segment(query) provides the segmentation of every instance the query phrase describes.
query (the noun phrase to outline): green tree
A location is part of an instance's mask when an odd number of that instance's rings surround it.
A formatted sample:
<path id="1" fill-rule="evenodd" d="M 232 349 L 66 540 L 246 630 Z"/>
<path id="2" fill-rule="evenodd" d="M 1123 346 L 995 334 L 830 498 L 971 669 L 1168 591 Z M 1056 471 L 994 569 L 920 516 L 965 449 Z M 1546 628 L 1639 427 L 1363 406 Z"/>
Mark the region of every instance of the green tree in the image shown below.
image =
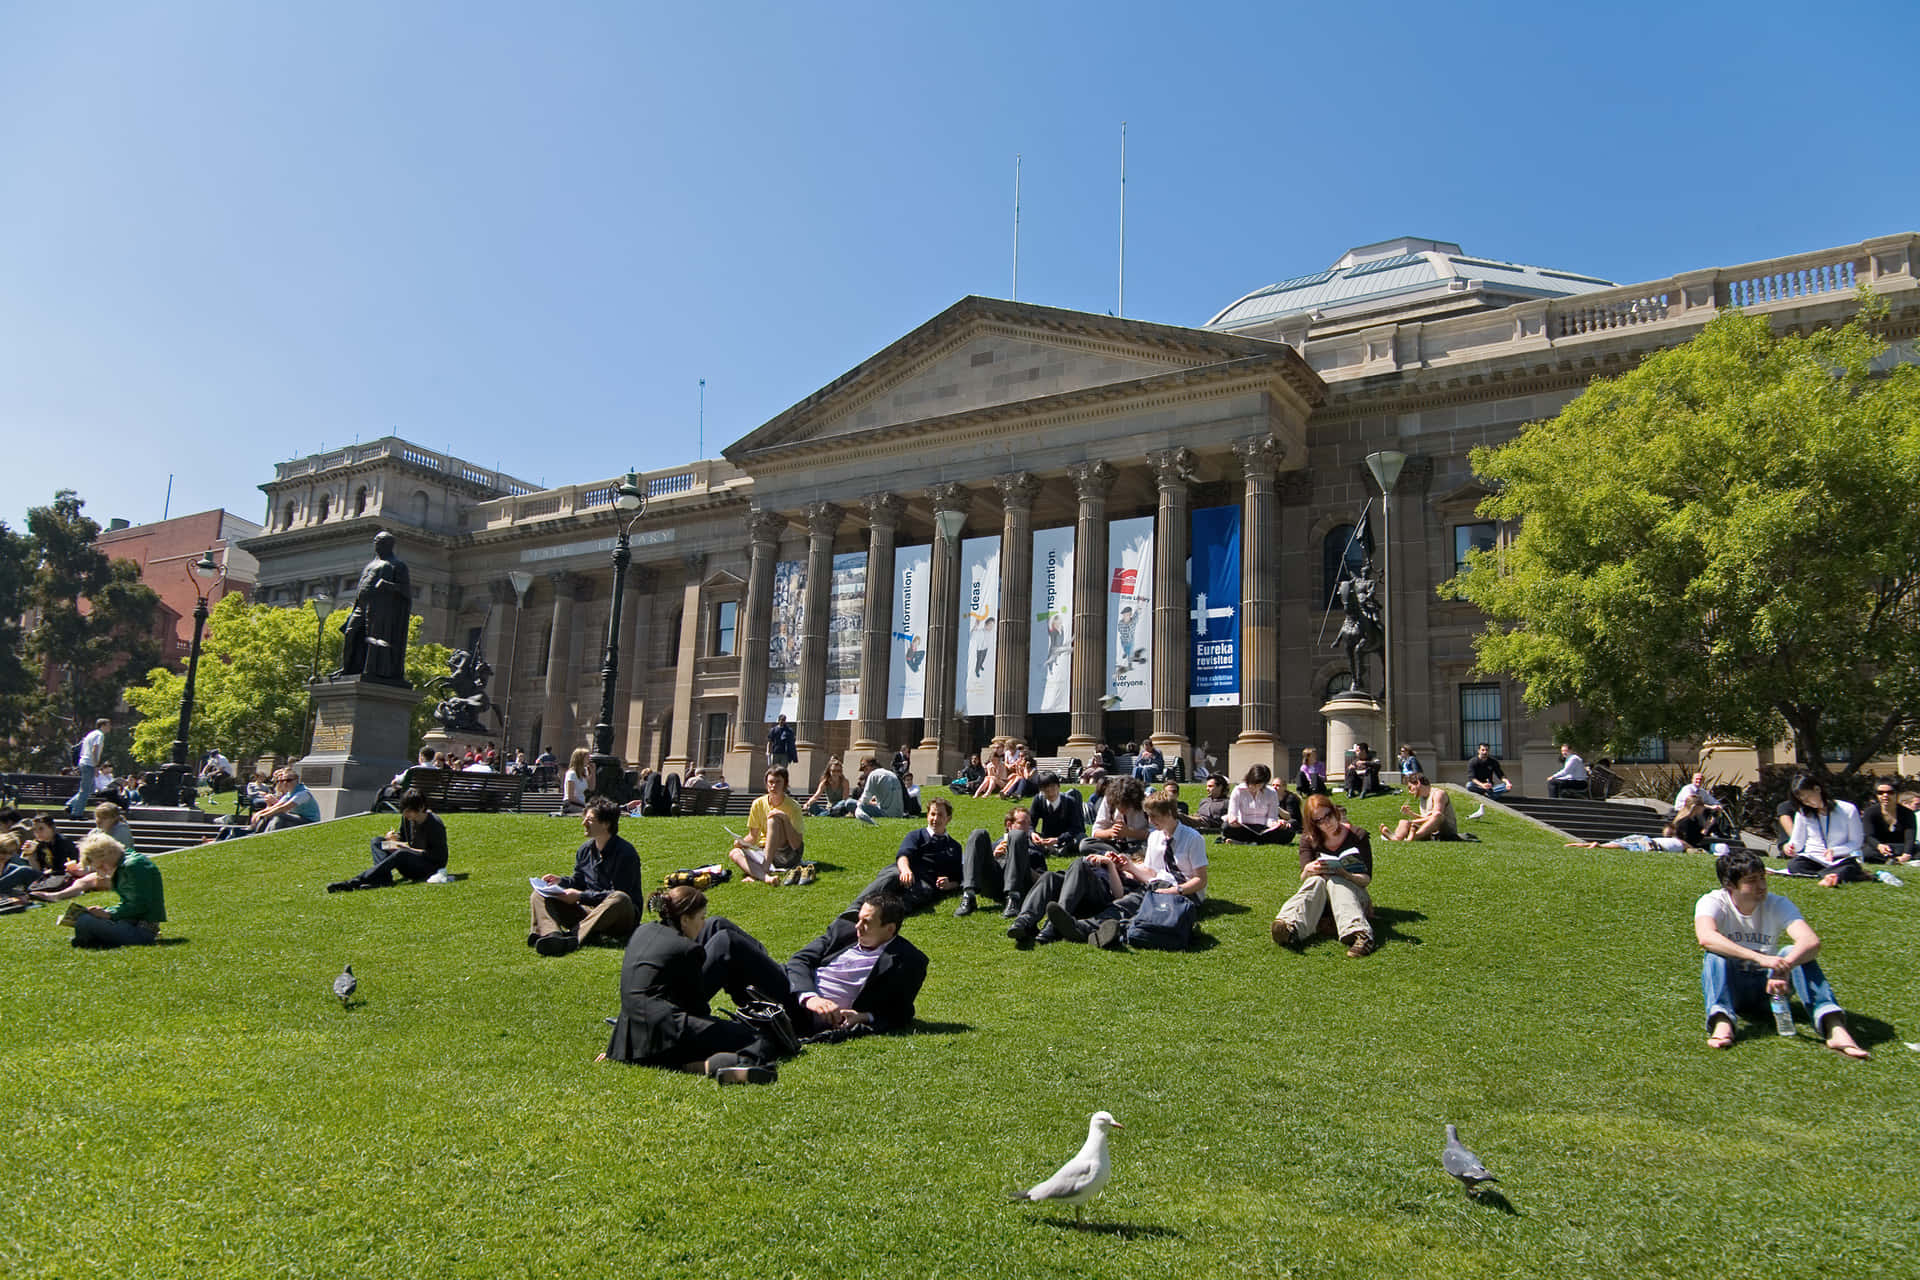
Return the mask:
<path id="1" fill-rule="evenodd" d="M 196 678 L 194 717 L 188 742 L 190 764 L 215 745 L 237 761 L 271 753 L 286 758 L 302 755 L 317 624 L 311 609 L 247 603 L 240 595 L 225 596 L 210 611 Z M 134 755 L 149 764 L 170 760 L 185 676 L 156 666 L 143 685 L 126 688 L 125 699 L 142 717 L 133 734 Z M 450 652 L 445 646 L 419 643 L 420 617 L 412 617 L 405 673 L 414 686 L 445 671 Z M 320 631 L 318 671 L 324 674 L 339 666 L 345 610 L 331 614 Z M 431 725 L 432 699 L 426 698 L 414 711 L 412 730 L 415 742 Z"/>
<path id="2" fill-rule="evenodd" d="M 93 545 L 100 526 L 82 513 L 83 503 L 72 490 L 62 489 L 50 505 L 29 509 L 27 524 L 35 566 L 27 588 L 27 601 L 37 620 L 26 640 L 27 661 L 47 678 L 22 696 L 21 717 L 27 751 L 41 766 L 65 765 L 70 747 L 94 718 L 113 712 L 122 687 L 133 674 L 153 666 L 161 656 L 159 596 L 140 581 L 140 567 L 129 560 L 111 560 Z"/>
<path id="3" fill-rule="evenodd" d="M 0 723 L 20 725 L 29 711 L 25 701 L 35 688 L 31 670 L 25 662 L 24 632 L 20 622 L 30 605 L 29 590 L 35 568 L 31 540 L 0 522 Z"/>
<path id="4" fill-rule="evenodd" d="M 1920 503 L 1920 368 L 1889 363 L 1871 328 L 1885 308 L 1865 298 L 1860 316 L 1841 329 L 1777 337 L 1764 319 L 1730 312 L 1683 346 L 1657 353 L 1623 376 L 1596 381 L 1555 418 L 1530 425 L 1505 445 L 1474 450 L 1472 467 L 1496 492 L 1479 506 L 1483 516 L 1521 523 L 1511 546 L 1474 557 L 1440 592 L 1476 604 L 1490 620 L 1476 642 L 1479 669 L 1523 680 L 1530 708 L 1570 701 L 1577 711 L 1567 737 L 1623 751 L 1650 735 L 1697 740 L 1723 734 L 1766 743 L 1790 731 L 1801 759 L 1822 772 L 1843 761 L 1850 773 L 1869 758 L 1920 740 Z"/>

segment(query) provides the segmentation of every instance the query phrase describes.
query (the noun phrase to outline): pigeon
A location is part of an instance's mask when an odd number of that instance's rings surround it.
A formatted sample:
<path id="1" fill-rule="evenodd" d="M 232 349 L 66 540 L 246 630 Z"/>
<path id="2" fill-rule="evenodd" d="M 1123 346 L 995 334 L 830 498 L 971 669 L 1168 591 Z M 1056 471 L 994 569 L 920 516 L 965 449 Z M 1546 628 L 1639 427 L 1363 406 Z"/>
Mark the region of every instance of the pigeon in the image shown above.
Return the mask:
<path id="1" fill-rule="evenodd" d="M 1471 1195 L 1478 1195 L 1482 1183 L 1497 1182 L 1496 1178 L 1484 1167 L 1478 1156 L 1461 1144 L 1454 1124 L 1446 1124 L 1445 1131 L 1447 1140 L 1442 1153 L 1442 1165 L 1448 1173 L 1458 1179 Z"/>
<path id="2" fill-rule="evenodd" d="M 1108 693 L 1098 699 L 1099 705 L 1104 709 L 1109 710 L 1122 699 L 1122 695 L 1118 693 Z"/>
<path id="3" fill-rule="evenodd" d="M 1074 1206 L 1076 1223 L 1081 1222 L 1084 1203 L 1100 1193 L 1108 1181 L 1111 1171 L 1108 1143 L 1109 1130 L 1124 1127 L 1107 1111 L 1097 1111 L 1090 1119 L 1087 1139 L 1078 1153 L 1047 1180 L 1025 1191 L 1012 1194 L 1012 1200 L 1038 1203 L 1050 1201 Z"/>
<path id="4" fill-rule="evenodd" d="M 1482 804 L 1477 807 L 1475 811 L 1465 816 L 1469 820 L 1478 819 L 1485 816 L 1485 806 Z"/>
<path id="5" fill-rule="evenodd" d="M 876 826 L 877 824 L 873 816 L 862 807 L 857 807 L 855 811 L 855 815 L 858 820 L 864 824 L 870 826 Z"/>
<path id="6" fill-rule="evenodd" d="M 342 1001 L 343 1008 L 349 1007 L 351 997 L 357 988 L 357 980 L 349 963 L 334 981 L 332 988 L 333 994 Z"/>

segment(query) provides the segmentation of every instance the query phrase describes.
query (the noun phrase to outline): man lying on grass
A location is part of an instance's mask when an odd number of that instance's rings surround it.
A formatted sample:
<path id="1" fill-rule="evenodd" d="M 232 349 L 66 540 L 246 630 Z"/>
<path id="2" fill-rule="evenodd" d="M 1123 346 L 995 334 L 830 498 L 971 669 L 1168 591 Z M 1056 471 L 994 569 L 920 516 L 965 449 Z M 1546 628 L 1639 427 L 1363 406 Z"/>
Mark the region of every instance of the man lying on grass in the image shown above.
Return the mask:
<path id="1" fill-rule="evenodd" d="M 1769 997 L 1786 993 L 1789 982 L 1829 1048 L 1857 1060 L 1871 1056 L 1851 1036 L 1845 1025 L 1845 1016 L 1814 957 L 1822 943 L 1789 899 L 1768 892 L 1766 867 L 1758 856 L 1742 847 L 1717 859 L 1716 872 L 1722 887 L 1701 897 L 1696 905 L 1694 923 L 1697 940 L 1705 950 L 1701 974 L 1710 1048 L 1725 1049 L 1734 1042 L 1736 1013 L 1757 1019 L 1767 1015 Z M 1782 932 L 1791 942 L 1779 945 Z"/>
<path id="2" fill-rule="evenodd" d="M 395 872 L 410 882 L 423 882 L 448 865 L 447 831 L 440 819 L 430 812 L 426 799 L 419 790 L 409 789 L 400 797 L 400 827 L 372 840 L 370 850 L 372 861 L 370 868 L 356 876 L 327 885 L 329 893 L 391 886 Z"/>
<path id="3" fill-rule="evenodd" d="M 636 902 L 643 897 L 639 853 L 618 834 L 620 807 L 600 797 L 589 803 L 581 821 L 588 839 L 577 850 L 574 872 L 565 877 L 547 873 L 530 895 L 531 926 L 527 941 L 542 956 L 564 955 L 598 934 L 626 940 L 638 922 Z"/>
<path id="4" fill-rule="evenodd" d="M 864 1028 L 879 1032 L 903 1030 L 913 1021 L 916 999 L 927 975 L 928 961 L 924 953 L 899 934 L 907 909 L 898 895 L 884 891 L 862 901 L 857 915 L 837 917 L 827 930 L 788 960 L 786 975 L 796 1030 L 803 1037 L 841 1028 Z"/>

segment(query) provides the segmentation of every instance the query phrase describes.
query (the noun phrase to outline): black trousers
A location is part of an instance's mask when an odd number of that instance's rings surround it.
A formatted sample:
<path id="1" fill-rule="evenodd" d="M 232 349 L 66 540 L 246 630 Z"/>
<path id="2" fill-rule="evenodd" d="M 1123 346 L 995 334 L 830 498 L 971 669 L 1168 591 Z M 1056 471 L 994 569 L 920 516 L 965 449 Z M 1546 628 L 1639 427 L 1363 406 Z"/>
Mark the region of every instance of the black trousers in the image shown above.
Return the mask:
<path id="1" fill-rule="evenodd" d="M 937 888 L 933 882 L 918 875 L 910 886 L 900 883 L 897 865 L 890 864 L 873 879 L 855 898 L 849 909 L 849 913 L 856 913 L 868 899 L 882 893 L 892 893 L 901 898 L 910 912 L 926 908 L 948 891 Z"/>
<path id="2" fill-rule="evenodd" d="M 992 851 L 995 841 L 986 829 L 975 829 L 968 837 L 963 850 L 963 891 L 989 897 L 1023 899 L 1030 888 L 1035 876 L 1046 872 L 1046 858 L 1032 845 L 1030 833 L 1021 829 L 1007 832 L 1008 850 L 1003 861 L 995 858 Z"/>
<path id="3" fill-rule="evenodd" d="M 1039 876 L 1021 903 L 1018 920 L 1033 925 L 1043 916 L 1048 905 L 1057 901 L 1076 918 L 1088 918 L 1108 907 L 1114 901 L 1104 868 L 1094 867 L 1082 857 L 1073 860 L 1064 872 L 1049 871 Z"/>
<path id="4" fill-rule="evenodd" d="M 385 887 L 391 885 L 395 874 L 409 881 L 419 882 L 427 879 L 441 868 L 425 856 L 408 849 L 400 849 L 389 852 L 382 847 L 382 839 L 376 836 L 370 843 L 372 866 L 352 879 L 366 887 Z"/>
<path id="5" fill-rule="evenodd" d="M 764 945 L 744 929 L 725 917 L 709 917 L 695 940 L 705 953 L 702 969 L 702 988 L 708 998 L 723 990 L 738 1007 L 755 998 L 755 991 L 768 1000 L 784 1002 L 790 992 L 784 968 L 774 961 Z"/>
<path id="6" fill-rule="evenodd" d="M 1220 830 L 1221 836 L 1230 841 L 1263 845 L 1289 845 L 1294 843 L 1297 833 L 1294 829 L 1276 830 L 1250 827 L 1240 823 L 1225 823 Z"/>
<path id="7" fill-rule="evenodd" d="M 1549 778 L 1547 782 L 1550 798 L 1556 799 L 1566 795 L 1590 796 L 1590 785 L 1588 781 L 1561 780 Z"/>
<path id="8" fill-rule="evenodd" d="M 1830 866 L 1814 858 L 1803 855 L 1796 855 L 1788 861 L 1788 874 L 1799 876 L 1823 877 L 1827 874 L 1837 874 L 1839 883 L 1858 882 L 1870 879 L 1860 861 L 1852 858 L 1845 859 L 1835 866 Z"/>

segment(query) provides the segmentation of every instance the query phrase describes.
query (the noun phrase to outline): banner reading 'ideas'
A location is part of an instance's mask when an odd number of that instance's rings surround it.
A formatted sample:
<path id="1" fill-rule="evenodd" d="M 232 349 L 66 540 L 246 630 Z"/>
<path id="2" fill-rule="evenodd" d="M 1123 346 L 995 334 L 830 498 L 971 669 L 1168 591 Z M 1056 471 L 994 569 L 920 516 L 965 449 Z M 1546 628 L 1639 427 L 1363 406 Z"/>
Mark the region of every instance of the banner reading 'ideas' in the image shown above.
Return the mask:
<path id="1" fill-rule="evenodd" d="M 769 671 L 765 712 L 765 721 L 771 725 L 783 714 L 793 721 L 798 715 L 798 679 L 801 663 L 802 632 L 804 617 L 804 564 L 800 561 L 782 561 L 775 565 L 768 651 Z"/>
<path id="2" fill-rule="evenodd" d="M 867 552 L 860 551 L 836 555 L 832 563 L 827 640 L 827 660 L 824 716 L 826 720 L 850 719 L 857 716 L 866 584 Z"/>
<path id="3" fill-rule="evenodd" d="M 997 658 L 996 649 L 999 617 L 1000 537 L 994 535 L 963 539 L 960 566 L 962 630 L 963 644 L 959 650 L 955 676 L 955 705 L 962 716 L 989 716 L 993 714 Z"/>

